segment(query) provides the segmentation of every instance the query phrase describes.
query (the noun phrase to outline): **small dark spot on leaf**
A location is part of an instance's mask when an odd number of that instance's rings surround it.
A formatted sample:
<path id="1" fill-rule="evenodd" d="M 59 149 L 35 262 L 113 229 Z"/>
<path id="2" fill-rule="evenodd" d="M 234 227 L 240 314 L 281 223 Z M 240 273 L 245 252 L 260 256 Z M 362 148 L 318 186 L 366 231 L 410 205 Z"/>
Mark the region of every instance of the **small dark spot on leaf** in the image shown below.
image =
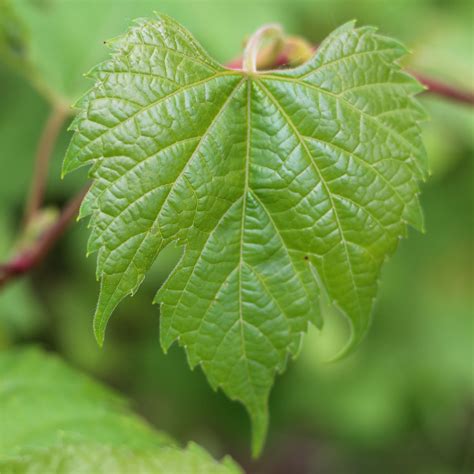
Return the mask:
<path id="1" fill-rule="evenodd" d="M 308 260 L 309 258 L 306 254 L 304 257 L 304 260 Z"/>

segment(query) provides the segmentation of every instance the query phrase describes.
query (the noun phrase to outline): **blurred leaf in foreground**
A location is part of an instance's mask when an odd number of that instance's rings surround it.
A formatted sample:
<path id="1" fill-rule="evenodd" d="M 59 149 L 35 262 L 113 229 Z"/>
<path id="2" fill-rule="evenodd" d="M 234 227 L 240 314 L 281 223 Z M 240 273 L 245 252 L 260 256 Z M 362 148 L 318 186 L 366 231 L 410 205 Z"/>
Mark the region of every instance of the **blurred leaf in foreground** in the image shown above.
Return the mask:
<path id="1" fill-rule="evenodd" d="M 211 473 L 238 473 L 240 469 L 229 459 L 225 459 L 222 464 L 217 463 L 202 449 L 192 444 L 183 450 L 169 437 L 152 429 L 146 422 L 130 412 L 124 401 L 106 388 L 68 367 L 57 358 L 36 349 L 19 349 L 0 353 L 0 469 L 1 473 L 54 472 L 60 474 L 97 472 L 138 473 L 166 473 L 170 472 Z"/>

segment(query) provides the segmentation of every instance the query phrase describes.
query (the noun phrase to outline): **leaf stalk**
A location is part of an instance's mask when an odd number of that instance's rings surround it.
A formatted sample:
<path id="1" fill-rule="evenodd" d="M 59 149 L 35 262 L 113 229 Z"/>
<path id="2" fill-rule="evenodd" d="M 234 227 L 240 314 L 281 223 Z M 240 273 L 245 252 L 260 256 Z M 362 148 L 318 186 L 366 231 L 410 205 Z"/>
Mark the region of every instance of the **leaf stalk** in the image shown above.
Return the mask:
<path id="1" fill-rule="evenodd" d="M 283 37 L 283 30 L 281 26 L 277 24 L 267 24 L 258 29 L 249 39 L 246 45 L 243 55 L 242 67 L 245 72 L 252 74 L 256 73 L 258 69 L 264 69 L 272 64 L 278 56 L 282 49 L 284 44 Z"/>

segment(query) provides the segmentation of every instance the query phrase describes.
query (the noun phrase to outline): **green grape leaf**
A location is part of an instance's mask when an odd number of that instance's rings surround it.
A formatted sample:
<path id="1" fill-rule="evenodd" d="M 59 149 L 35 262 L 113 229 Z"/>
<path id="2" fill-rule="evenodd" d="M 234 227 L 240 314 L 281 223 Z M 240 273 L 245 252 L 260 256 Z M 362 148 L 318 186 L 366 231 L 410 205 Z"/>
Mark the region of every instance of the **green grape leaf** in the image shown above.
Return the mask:
<path id="1" fill-rule="evenodd" d="M 132 473 L 141 474 L 164 474 L 175 473 L 198 474 L 240 474 L 241 470 L 228 458 L 224 459 L 222 463 L 215 461 L 204 449 L 193 443 L 183 450 L 171 447 L 164 447 L 158 450 L 130 448 L 125 445 L 121 447 L 72 441 L 63 441 L 59 445 L 43 449 L 32 449 L 22 452 L 20 456 L 13 457 L 0 460 L 0 471 L 4 474 L 42 474 L 46 473 L 63 474 L 82 474 L 99 473 L 128 474 Z"/>
<path id="2" fill-rule="evenodd" d="M 0 473 L 39 473 L 54 472 L 58 474 L 101 472 L 108 473 L 161 473 L 178 472 L 201 473 L 238 473 L 241 469 L 228 457 L 220 464 L 200 447 L 192 443 L 185 449 L 180 448 L 168 435 L 155 431 L 143 420 L 131 412 L 124 401 L 114 393 L 82 374 L 70 368 L 59 359 L 33 348 L 0 352 Z"/>
<path id="3" fill-rule="evenodd" d="M 102 285 L 94 321 L 96 337 L 101 345 L 109 316 L 124 296 L 135 293 L 161 250 L 171 243 L 183 247 L 182 258 L 155 298 L 161 305 L 161 344 L 166 351 L 175 340 L 185 347 L 191 368 L 200 364 L 213 388 L 219 387 L 232 399 L 240 400 L 247 408 L 253 424 L 253 453 L 260 451 L 268 425 L 267 400 L 276 373 L 284 370 L 288 356 L 296 356 L 309 321 L 321 327 L 319 296 L 326 296 L 349 318 L 353 330 L 348 349 L 358 343 L 368 328 L 382 262 L 394 251 L 408 224 L 422 230 L 423 221 L 418 199 L 418 181 L 427 174 L 419 124 L 425 113 L 412 97 L 423 88 L 396 64 L 407 51 L 398 41 L 379 35 L 373 27 L 355 28 L 353 21 L 340 27 L 323 42 L 311 60 L 296 69 L 250 73 L 226 69 L 213 60 L 184 28 L 168 17 L 160 15 L 150 20 L 140 20 L 123 36 L 112 41 L 113 57 L 88 73 L 97 83 L 78 103 L 79 113 L 71 127 L 75 132 L 64 162 L 64 173 L 91 164 L 92 187 L 82 207 L 81 216 L 92 215 L 89 252 L 99 251 L 97 273 Z"/>
<path id="4" fill-rule="evenodd" d="M 125 401 L 109 390 L 87 377 L 72 370 L 59 359 L 32 348 L 0 352 L 0 458 L 14 453 L 16 449 L 28 447 L 47 447 L 56 444 L 63 434 L 68 434 L 86 439 L 91 442 L 104 442 L 143 447 L 173 445 L 174 441 L 166 435 L 156 432 L 140 418 L 131 413 Z"/>

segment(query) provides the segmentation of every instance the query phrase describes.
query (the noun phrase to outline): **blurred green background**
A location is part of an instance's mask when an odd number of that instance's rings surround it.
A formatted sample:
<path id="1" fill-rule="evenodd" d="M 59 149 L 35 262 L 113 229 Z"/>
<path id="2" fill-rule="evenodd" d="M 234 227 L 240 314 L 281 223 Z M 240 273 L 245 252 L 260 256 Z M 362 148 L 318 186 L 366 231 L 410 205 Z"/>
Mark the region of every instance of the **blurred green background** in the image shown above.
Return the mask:
<path id="1" fill-rule="evenodd" d="M 30 277 L 14 282 L 0 292 L 0 349 L 22 344 L 36 343 L 56 352 L 77 367 L 114 386 L 130 398 L 135 409 L 162 430 L 183 441 L 194 440 L 218 456 L 228 452 L 251 473 L 456 473 L 473 471 L 474 384 L 473 379 L 473 187 L 474 109 L 426 95 L 420 98 L 433 119 L 423 127 L 432 173 L 430 180 L 423 185 L 422 202 L 426 219 L 426 235 L 412 231 L 385 267 L 371 331 L 357 352 L 338 363 L 326 362 L 343 345 L 348 328 L 329 311 L 323 332 L 309 331 L 301 355 L 277 381 L 271 399 L 271 424 L 267 445 L 260 461 L 249 460 L 249 422 L 243 408 L 210 389 L 201 371 L 190 372 L 183 351 L 174 347 L 166 357 L 160 350 L 158 334 L 159 308 L 151 305 L 152 298 L 179 256 L 171 249 L 161 256 L 137 295 L 121 304 L 110 324 L 104 349 L 100 350 L 94 340 L 91 320 L 98 291 L 94 258 L 85 259 L 87 234 L 86 221 L 74 225 L 41 266 Z M 91 85 L 81 75 L 108 55 L 102 41 L 122 33 L 133 18 L 150 15 L 155 10 L 168 13 L 184 24 L 215 57 L 224 63 L 239 55 L 245 37 L 263 23 L 280 22 L 287 31 L 317 42 L 342 22 L 355 18 L 361 24 L 374 24 L 384 33 L 401 39 L 414 51 L 406 66 L 460 86 L 473 88 L 473 7 L 471 1 L 396 0 L 171 0 L 0 0 L 0 258 L 5 261 L 12 252 L 33 168 L 36 146 L 53 100 L 71 104 Z M 56 145 L 49 176 L 46 204 L 58 208 L 84 184 L 85 174 L 80 172 L 60 181 L 60 165 L 70 136 L 65 127 Z"/>

